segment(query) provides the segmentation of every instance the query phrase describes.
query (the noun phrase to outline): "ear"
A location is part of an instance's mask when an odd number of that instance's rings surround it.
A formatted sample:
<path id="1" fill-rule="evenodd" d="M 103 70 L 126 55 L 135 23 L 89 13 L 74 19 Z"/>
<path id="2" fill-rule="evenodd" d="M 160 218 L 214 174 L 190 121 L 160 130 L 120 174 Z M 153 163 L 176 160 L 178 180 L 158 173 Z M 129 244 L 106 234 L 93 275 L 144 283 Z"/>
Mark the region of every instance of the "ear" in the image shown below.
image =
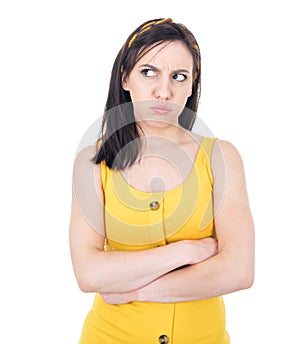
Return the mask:
<path id="1" fill-rule="evenodd" d="M 122 77 L 122 86 L 123 90 L 128 91 L 129 91 L 128 82 L 128 76 L 124 75 Z"/>
<path id="2" fill-rule="evenodd" d="M 188 92 L 188 97 L 190 97 L 191 96 L 193 92 L 192 87 L 189 93 Z"/>

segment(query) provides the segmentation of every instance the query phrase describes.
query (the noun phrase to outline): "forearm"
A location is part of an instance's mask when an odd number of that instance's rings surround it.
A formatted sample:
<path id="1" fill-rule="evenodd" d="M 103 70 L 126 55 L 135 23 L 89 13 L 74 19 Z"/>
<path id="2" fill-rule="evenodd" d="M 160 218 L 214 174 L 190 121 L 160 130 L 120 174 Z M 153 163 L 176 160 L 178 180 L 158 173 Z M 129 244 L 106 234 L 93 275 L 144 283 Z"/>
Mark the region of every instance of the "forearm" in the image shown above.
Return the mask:
<path id="1" fill-rule="evenodd" d="M 171 272 L 157 279 L 151 283 L 132 294 L 132 297 L 138 301 L 161 302 L 179 302 L 205 299 L 219 296 L 250 287 L 252 283 L 252 272 L 246 267 L 239 263 L 234 263 L 231 257 L 227 257 L 223 254 L 219 254 L 203 262 Z"/>
<path id="2" fill-rule="evenodd" d="M 182 243 L 178 242 L 173 244 L 146 250 L 136 251 L 117 251 L 107 252 L 96 250 L 89 256 L 81 270 L 85 272 L 82 275 L 84 279 L 82 283 L 83 287 L 81 289 L 87 292 L 98 292 L 102 293 L 109 292 L 111 293 L 126 292 L 140 288 L 150 283 L 165 274 L 179 267 L 190 263 L 189 257 Z"/>

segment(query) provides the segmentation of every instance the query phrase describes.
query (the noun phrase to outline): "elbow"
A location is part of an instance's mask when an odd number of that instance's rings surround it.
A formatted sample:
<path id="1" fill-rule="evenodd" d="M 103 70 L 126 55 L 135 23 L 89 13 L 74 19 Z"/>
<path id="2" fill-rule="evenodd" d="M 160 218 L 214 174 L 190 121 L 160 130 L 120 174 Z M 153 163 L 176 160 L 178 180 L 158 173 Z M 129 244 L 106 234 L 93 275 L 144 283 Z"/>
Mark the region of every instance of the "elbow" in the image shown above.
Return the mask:
<path id="1" fill-rule="evenodd" d="M 87 293 L 93 292 L 93 291 L 90 284 L 85 280 L 83 279 L 77 279 L 77 283 L 79 287 L 82 292 Z"/>
<path id="2" fill-rule="evenodd" d="M 240 285 L 240 289 L 247 289 L 251 288 L 254 282 L 254 273 L 253 269 L 248 269 L 243 271 L 245 272 L 241 274 Z"/>
<path id="3" fill-rule="evenodd" d="M 254 283 L 254 261 L 249 259 L 245 260 L 241 259 L 239 260 L 234 257 L 234 260 L 230 260 L 226 266 L 228 267 L 228 270 L 225 270 L 227 276 L 228 286 L 230 285 L 231 291 L 236 291 L 246 289 L 248 289 L 252 287 Z"/>
<path id="4" fill-rule="evenodd" d="M 91 272 L 92 273 L 84 272 L 86 273 L 81 273 L 76 275 L 76 277 L 77 283 L 81 291 L 85 293 L 96 293 L 94 292 L 102 293 L 106 293 L 113 289 L 111 285 L 108 280 L 103 278 L 99 276 L 96 278 L 95 274 Z"/>
<path id="5" fill-rule="evenodd" d="M 239 289 L 247 289 L 251 288 L 254 282 L 254 276 L 250 274 L 246 276 L 242 279 L 241 284 L 241 288 Z"/>
<path id="6" fill-rule="evenodd" d="M 228 287 L 230 284 L 230 288 L 231 292 L 236 291 L 247 289 L 251 288 L 254 282 L 254 267 L 249 264 L 236 264 L 236 261 L 235 264 L 232 264 L 229 271 L 227 271 L 227 276 L 231 279 L 226 281 L 228 281 Z"/>
<path id="7" fill-rule="evenodd" d="M 93 285 L 95 285 L 94 284 L 90 277 L 85 274 L 77 274 L 76 277 L 77 283 L 81 291 L 85 293 L 89 293 L 94 292 L 96 291 Z"/>

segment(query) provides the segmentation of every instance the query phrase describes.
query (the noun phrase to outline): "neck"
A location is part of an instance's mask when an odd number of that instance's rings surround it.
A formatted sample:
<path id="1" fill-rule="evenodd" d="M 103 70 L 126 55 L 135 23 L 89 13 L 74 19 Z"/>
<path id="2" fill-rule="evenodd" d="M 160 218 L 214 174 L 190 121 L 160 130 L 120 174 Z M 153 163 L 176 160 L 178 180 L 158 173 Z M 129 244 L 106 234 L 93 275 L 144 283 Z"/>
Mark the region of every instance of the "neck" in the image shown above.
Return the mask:
<path id="1" fill-rule="evenodd" d="M 141 137 L 159 137 L 168 139 L 176 142 L 180 140 L 182 138 L 183 134 L 185 131 L 185 129 L 181 127 L 178 123 L 170 123 L 156 122 L 152 122 L 146 121 L 148 122 L 139 122 L 138 124 L 141 130 Z"/>

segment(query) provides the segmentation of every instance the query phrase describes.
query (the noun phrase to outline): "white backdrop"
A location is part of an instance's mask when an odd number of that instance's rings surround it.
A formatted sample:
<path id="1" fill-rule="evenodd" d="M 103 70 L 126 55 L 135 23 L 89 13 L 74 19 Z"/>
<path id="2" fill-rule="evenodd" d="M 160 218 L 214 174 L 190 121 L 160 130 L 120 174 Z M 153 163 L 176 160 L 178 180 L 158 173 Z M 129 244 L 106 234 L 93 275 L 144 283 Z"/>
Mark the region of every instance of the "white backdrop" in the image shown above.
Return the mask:
<path id="1" fill-rule="evenodd" d="M 52 343 L 77 344 L 84 318 L 93 301 L 93 295 L 82 293 L 78 288 L 73 274 L 69 252 L 68 233 L 70 211 L 72 166 L 78 144 L 85 130 L 102 114 L 113 60 L 130 32 L 146 20 L 161 17 L 172 17 L 174 21 L 183 23 L 196 35 L 202 54 L 202 97 L 198 115 L 203 119 L 217 137 L 231 141 L 239 149 L 244 161 L 250 200 L 256 227 L 256 281 L 251 289 L 226 296 L 228 329 L 233 344 L 273 343 L 295 343 L 299 340 L 297 314 L 299 307 L 299 230 L 298 215 L 299 169 L 298 136 L 300 62 L 299 37 L 300 26 L 296 1 L 197 1 L 193 2 L 153 0 L 149 3 L 124 1 L 108 2 L 104 9 L 102 1 L 70 1 L 66 0 L 38 1 L 1 1 L 0 10 L 0 98 L 1 182 L 0 287 L 1 343 Z"/>

